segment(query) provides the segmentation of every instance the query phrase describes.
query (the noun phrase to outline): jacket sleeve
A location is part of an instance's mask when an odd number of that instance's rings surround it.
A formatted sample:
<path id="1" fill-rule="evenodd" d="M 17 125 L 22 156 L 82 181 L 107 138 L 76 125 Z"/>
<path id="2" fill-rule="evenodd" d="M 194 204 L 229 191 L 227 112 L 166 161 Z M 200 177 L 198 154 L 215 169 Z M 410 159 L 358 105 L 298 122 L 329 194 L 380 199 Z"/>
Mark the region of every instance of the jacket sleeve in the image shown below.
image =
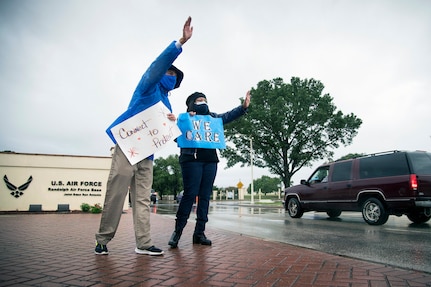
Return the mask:
<path id="1" fill-rule="evenodd" d="M 111 131 L 111 128 L 153 104 L 157 103 L 160 99 L 161 93 L 156 91 L 159 89 L 158 84 L 169 68 L 182 51 L 181 46 L 176 44 L 176 41 L 173 41 L 156 59 L 149 67 L 145 73 L 144 73 L 135 90 L 127 110 L 122 114 L 110 125 L 106 131 L 109 136 L 114 143 L 117 143 Z"/>
<path id="2" fill-rule="evenodd" d="M 223 124 L 226 124 L 231 122 L 237 119 L 243 115 L 246 114 L 247 110 L 248 109 L 244 109 L 242 105 L 239 106 L 227 112 L 221 114 L 211 113 L 211 114 L 213 117 L 222 118 Z"/>
<path id="3" fill-rule="evenodd" d="M 179 48 L 175 43 L 177 41 L 173 41 L 155 60 L 149 67 L 143 75 L 140 80 L 135 90 L 129 105 L 129 108 L 133 107 L 134 105 L 141 97 L 153 95 L 157 85 L 165 74 L 168 69 L 179 55 L 181 54 L 182 50 L 181 45 Z"/>

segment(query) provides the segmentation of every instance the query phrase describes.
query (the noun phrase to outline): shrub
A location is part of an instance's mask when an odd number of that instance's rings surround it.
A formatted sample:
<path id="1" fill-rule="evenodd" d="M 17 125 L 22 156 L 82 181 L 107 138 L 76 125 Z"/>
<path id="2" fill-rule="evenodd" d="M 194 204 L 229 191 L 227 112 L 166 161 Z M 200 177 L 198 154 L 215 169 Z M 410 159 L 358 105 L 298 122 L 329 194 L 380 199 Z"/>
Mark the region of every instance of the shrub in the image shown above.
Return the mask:
<path id="1" fill-rule="evenodd" d="M 90 205 L 86 203 L 82 203 L 80 207 L 83 212 L 89 212 L 91 207 L 90 206 Z"/>
<path id="2" fill-rule="evenodd" d="M 101 213 L 102 209 L 102 208 L 101 204 L 98 203 L 96 204 L 95 205 L 90 207 L 91 214 L 92 213 Z"/>

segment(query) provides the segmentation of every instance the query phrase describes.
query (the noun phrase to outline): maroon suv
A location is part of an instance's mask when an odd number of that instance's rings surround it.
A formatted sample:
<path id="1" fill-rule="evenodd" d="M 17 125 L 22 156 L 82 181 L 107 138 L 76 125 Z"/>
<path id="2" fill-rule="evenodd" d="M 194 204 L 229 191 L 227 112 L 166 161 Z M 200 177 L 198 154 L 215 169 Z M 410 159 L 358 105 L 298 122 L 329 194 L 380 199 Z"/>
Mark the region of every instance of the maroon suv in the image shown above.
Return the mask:
<path id="1" fill-rule="evenodd" d="M 418 151 L 413 152 L 403 151 L 391 151 L 366 156 L 354 159 L 333 162 L 318 167 L 308 180 L 302 180 L 300 185 L 293 186 L 285 189 L 284 204 L 286 210 L 292 218 L 301 218 L 304 212 L 311 211 L 326 212 L 329 217 L 339 217 L 342 211 L 361 211 L 364 219 L 369 225 L 381 225 L 387 222 L 389 215 L 395 215 L 400 216 L 404 214 L 414 223 L 425 223 L 431 218 L 431 153 Z"/>

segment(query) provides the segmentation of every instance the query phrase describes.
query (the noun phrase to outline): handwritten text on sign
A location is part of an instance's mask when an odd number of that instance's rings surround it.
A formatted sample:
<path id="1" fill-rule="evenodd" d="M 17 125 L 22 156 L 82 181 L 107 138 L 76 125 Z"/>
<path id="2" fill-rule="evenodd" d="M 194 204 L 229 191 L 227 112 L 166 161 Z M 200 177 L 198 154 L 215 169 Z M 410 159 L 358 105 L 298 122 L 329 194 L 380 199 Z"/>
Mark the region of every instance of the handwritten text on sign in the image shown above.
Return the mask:
<path id="1" fill-rule="evenodd" d="M 179 136 L 181 132 L 175 122 L 168 119 L 167 114 L 171 112 L 168 109 L 162 102 L 158 102 L 158 103 L 128 119 L 113 127 L 111 131 L 119 146 L 131 164 L 133 165 L 146 158 L 165 147 L 169 143 Z"/>
<path id="2" fill-rule="evenodd" d="M 209 115 L 199 115 L 191 116 L 187 113 L 179 114 L 178 121 L 178 125 L 183 135 L 177 138 L 177 143 L 180 148 L 194 148 L 225 149 L 225 144 L 223 123 L 221 118 L 215 118 Z"/>

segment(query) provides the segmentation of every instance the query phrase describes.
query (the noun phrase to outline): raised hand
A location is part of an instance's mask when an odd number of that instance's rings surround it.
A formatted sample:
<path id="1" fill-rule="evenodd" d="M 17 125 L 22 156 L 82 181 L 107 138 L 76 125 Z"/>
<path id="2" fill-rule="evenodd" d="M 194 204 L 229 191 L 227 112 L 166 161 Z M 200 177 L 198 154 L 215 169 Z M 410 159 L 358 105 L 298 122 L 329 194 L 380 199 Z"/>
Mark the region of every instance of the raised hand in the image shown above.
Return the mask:
<path id="1" fill-rule="evenodd" d="M 182 45 L 183 44 L 189 40 L 192 36 L 193 32 L 193 28 L 191 25 L 191 20 L 192 20 L 190 16 L 189 16 L 184 25 L 183 30 L 183 34 L 179 41 Z"/>
<path id="2" fill-rule="evenodd" d="M 244 109 L 248 108 L 249 104 L 250 104 L 250 100 L 251 96 L 250 91 L 247 91 L 247 93 L 245 99 L 243 103 L 243 108 L 246 108 Z"/>

